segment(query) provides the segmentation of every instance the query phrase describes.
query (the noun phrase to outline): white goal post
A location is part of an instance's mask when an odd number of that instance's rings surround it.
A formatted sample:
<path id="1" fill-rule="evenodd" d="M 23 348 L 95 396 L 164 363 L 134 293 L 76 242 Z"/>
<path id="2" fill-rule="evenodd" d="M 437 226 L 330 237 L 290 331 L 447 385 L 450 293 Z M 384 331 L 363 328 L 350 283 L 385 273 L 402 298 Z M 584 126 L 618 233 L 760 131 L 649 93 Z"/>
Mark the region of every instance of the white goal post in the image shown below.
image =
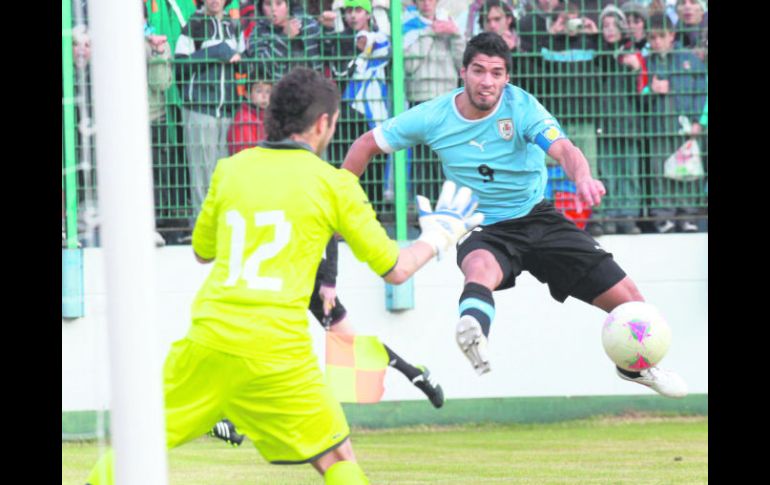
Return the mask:
<path id="1" fill-rule="evenodd" d="M 141 5 L 136 1 L 89 1 L 89 28 L 91 36 L 93 93 L 101 240 L 105 258 L 109 354 L 110 358 L 111 440 L 115 455 L 115 481 L 119 484 L 167 484 L 167 460 L 162 385 L 162 355 L 159 348 L 156 302 L 157 296 L 152 185 L 146 66 Z"/>

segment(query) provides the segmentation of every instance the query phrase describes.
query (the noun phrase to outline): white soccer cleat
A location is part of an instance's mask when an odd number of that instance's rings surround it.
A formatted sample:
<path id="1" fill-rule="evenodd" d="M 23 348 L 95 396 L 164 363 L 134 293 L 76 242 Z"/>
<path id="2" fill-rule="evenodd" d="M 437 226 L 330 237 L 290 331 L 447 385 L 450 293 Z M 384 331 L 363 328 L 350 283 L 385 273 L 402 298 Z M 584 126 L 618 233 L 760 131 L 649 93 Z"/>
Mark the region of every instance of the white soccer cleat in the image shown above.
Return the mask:
<path id="1" fill-rule="evenodd" d="M 677 373 L 656 367 L 652 367 L 640 371 L 640 376 L 636 377 L 631 377 L 624 374 L 616 366 L 616 372 L 620 378 L 628 381 L 633 382 L 649 387 L 665 397 L 676 398 L 681 398 L 686 396 L 688 392 L 687 384 Z"/>
<path id="2" fill-rule="evenodd" d="M 473 317 L 469 315 L 465 315 L 460 318 L 456 328 L 456 340 L 458 345 L 469 361 L 478 375 L 483 375 L 491 370 L 488 357 L 487 346 L 487 339 L 484 335 L 479 322 Z"/>

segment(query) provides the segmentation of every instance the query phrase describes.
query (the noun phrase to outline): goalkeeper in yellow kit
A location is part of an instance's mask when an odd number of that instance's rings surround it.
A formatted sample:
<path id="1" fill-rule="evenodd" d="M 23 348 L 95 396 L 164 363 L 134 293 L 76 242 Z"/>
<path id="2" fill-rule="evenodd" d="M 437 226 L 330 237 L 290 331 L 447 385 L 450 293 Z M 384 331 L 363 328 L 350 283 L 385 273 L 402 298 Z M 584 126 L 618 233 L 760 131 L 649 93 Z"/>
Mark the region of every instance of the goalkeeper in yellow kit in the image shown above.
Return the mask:
<path id="1" fill-rule="evenodd" d="M 335 131 L 340 95 L 335 85 L 312 70 L 297 67 L 274 87 L 266 119 L 267 142 L 219 161 L 193 232 L 193 250 L 199 263 L 214 262 L 210 274 L 196 296 L 192 308 L 192 324 L 186 338 L 174 343 L 164 365 L 164 388 L 168 447 L 174 447 L 202 436 L 226 415 L 254 444 L 265 459 L 274 464 L 311 463 L 323 476 L 326 483 L 352 485 L 369 483 L 357 463 L 349 438 L 350 431 L 341 407 L 327 387 L 313 351 L 306 310 L 314 287 L 314 278 L 327 242 L 334 233 L 342 235 L 357 258 L 390 283 L 399 285 L 437 254 L 447 250 L 466 232 L 482 222 L 483 216 L 473 213 L 477 202 L 468 189 L 446 182 L 433 213 L 427 199 L 418 196 L 422 234 L 416 242 L 403 249 L 387 237 L 354 173 L 332 167 L 320 158 Z M 108 453 L 97 463 L 88 480 L 93 485 L 112 482 L 112 456 Z"/>

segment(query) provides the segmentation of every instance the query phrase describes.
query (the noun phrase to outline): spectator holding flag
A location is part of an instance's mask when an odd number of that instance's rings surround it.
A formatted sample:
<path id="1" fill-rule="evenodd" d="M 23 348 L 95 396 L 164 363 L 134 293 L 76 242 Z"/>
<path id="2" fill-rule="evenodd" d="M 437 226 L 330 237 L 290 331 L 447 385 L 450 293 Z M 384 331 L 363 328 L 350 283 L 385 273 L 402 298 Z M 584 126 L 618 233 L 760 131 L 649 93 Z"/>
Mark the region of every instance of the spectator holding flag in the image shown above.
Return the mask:
<path id="1" fill-rule="evenodd" d="M 372 5 L 370 0 L 344 0 L 344 16 L 345 30 L 329 42 L 333 49 L 333 58 L 350 56 L 346 59 L 332 64 L 332 72 L 336 80 L 341 84 L 342 98 L 340 113 L 340 126 L 330 147 L 332 159 L 341 162 L 349 145 L 353 140 L 367 131 L 377 126 L 389 116 L 387 104 L 388 95 L 385 70 L 389 61 L 390 51 L 390 42 L 388 36 L 378 28 L 372 16 Z M 372 199 L 374 194 L 369 194 Z"/>
<path id="2" fill-rule="evenodd" d="M 373 29 L 371 20 L 372 6 L 370 0 L 344 0 L 346 15 L 355 33 L 356 56 L 349 68 L 350 79 L 343 93 L 343 100 L 347 100 L 351 109 L 365 116 L 370 129 L 375 127 L 388 118 L 387 97 L 387 90 L 385 70 L 388 63 L 390 52 L 390 41 L 387 35 L 380 31 Z"/>

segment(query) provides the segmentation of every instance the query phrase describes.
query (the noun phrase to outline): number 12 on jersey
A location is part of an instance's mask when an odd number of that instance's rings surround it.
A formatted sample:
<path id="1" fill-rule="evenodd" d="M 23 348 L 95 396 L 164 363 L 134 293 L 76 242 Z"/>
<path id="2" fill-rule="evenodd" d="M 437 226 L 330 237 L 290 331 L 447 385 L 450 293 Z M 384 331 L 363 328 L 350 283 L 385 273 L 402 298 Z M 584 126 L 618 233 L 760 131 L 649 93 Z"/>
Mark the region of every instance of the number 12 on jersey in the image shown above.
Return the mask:
<path id="1" fill-rule="evenodd" d="M 226 213 L 226 223 L 231 229 L 231 235 L 228 277 L 223 286 L 235 286 L 240 279 L 245 280 L 249 289 L 260 290 L 281 291 L 283 280 L 279 278 L 260 276 L 259 271 L 262 262 L 275 256 L 289 243 L 291 232 L 291 223 L 285 220 L 284 211 L 255 212 L 253 221 L 256 227 L 274 225 L 274 239 L 258 246 L 250 255 L 244 254 L 247 232 L 247 220 L 236 210 L 231 210 Z"/>

